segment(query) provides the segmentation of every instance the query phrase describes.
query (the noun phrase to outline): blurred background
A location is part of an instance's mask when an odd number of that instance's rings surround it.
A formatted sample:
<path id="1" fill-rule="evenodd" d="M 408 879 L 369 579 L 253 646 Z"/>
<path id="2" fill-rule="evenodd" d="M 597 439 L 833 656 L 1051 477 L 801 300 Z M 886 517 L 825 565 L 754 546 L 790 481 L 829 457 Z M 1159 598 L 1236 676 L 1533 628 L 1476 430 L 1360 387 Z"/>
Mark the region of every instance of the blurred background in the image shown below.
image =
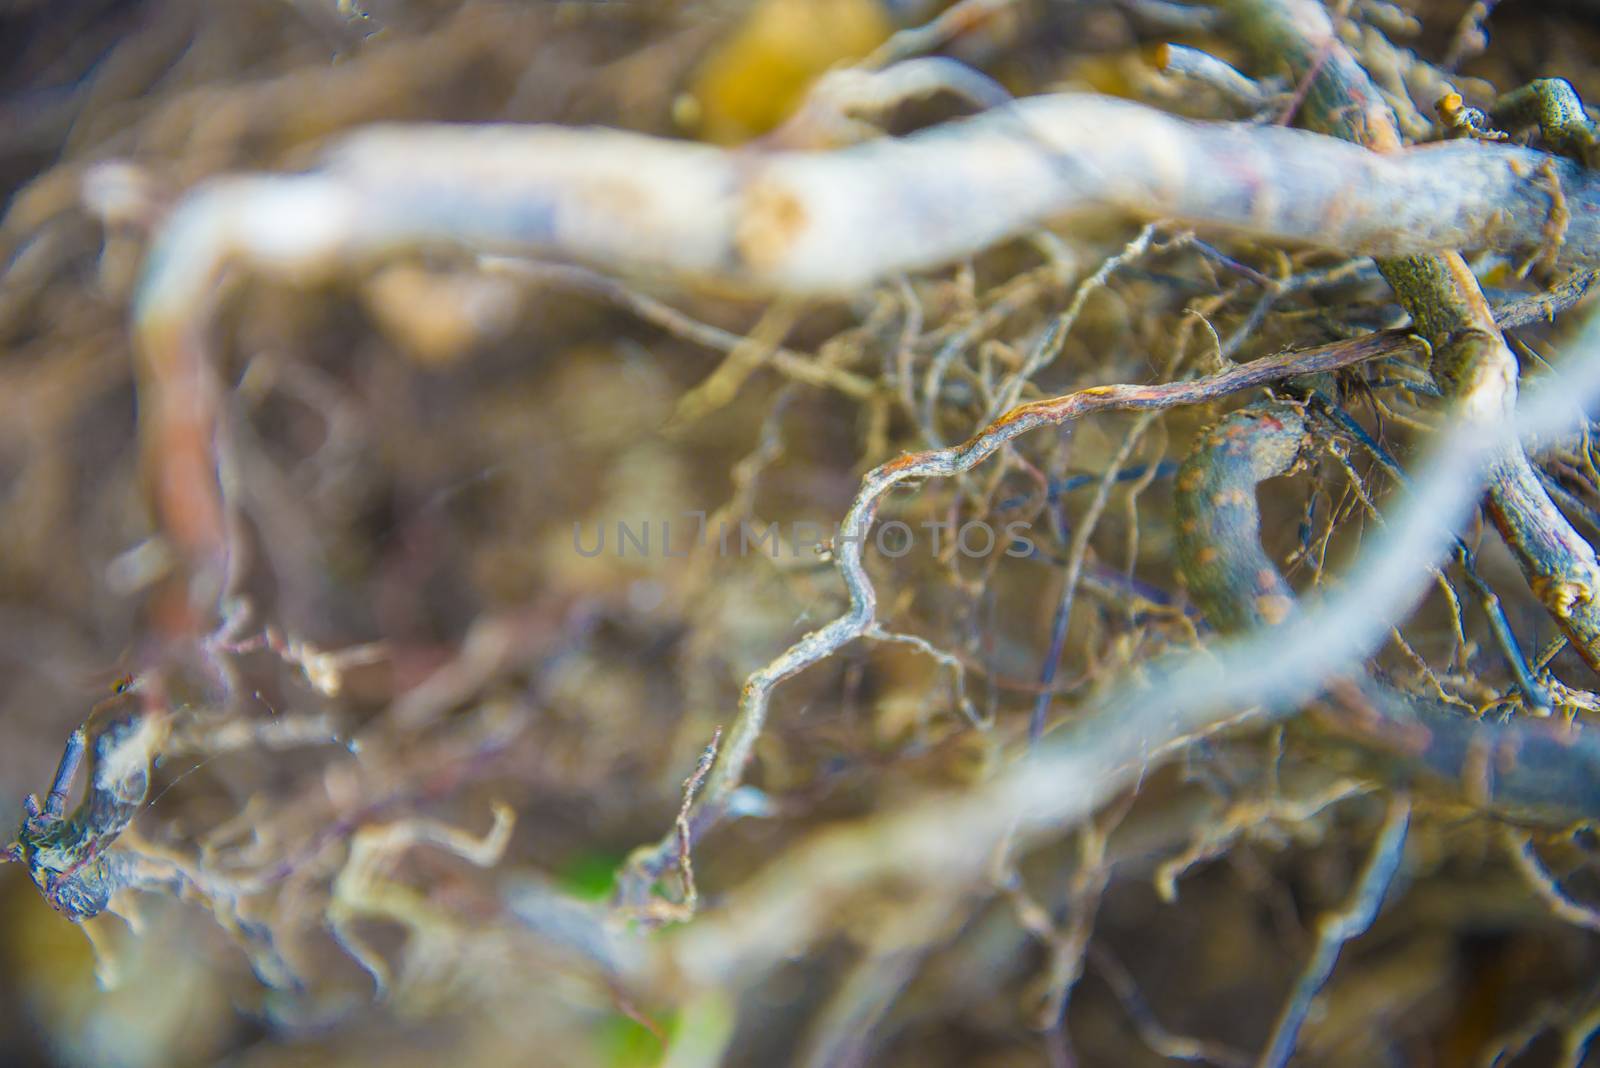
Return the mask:
<path id="1" fill-rule="evenodd" d="M 391 257 L 314 286 L 230 277 L 207 339 L 225 384 L 230 487 L 247 531 L 251 624 L 221 653 L 171 601 L 175 554 L 147 508 L 128 314 L 149 239 L 186 189 L 224 172 L 304 170 L 344 130 L 387 121 L 591 123 L 734 146 L 771 134 L 820 74 L 939 14 L 934 0 L 327 0 L 3 0 L 0 20 L 0 826 L 17 826 L 26 793 L 44 791 L 69 733 L 129 675 L 157 675 L 179 718 L 146 806 L 120 848 L 183 857 L 243 886 L 244 935 L 216 921 L 203 901 L 137 893 L 142 933 L 109 916 L 95 921 L 120 982 L 102 991 L 88 938 L 44 904 L 21 865 L 0 866 L 0 1062 L 8 1066 L 657 1064 L 690 1024 L 671 1001 L 638 1002 L 519 917 L 517 902 L 553 892 L 602 908 L 627 852 L 670 831 L 689 775 L 750 673 L 845 604 L 829 561 L 791 535 L 798 522 L 833 528 L 871 465 L 981 426 L 990 383 L 1139 228 L 1119 220 L 1031 235 L 961 266 L 824 305 L 770 305 L 654 282 L 622 301 L 593 286 L 522 280 L 446 254 Z M 725 1064 L 1250 1064 L 1323 911 L 1342 901 L 1382 814 L 1382 791 L 1249 735 L 1202 745 L 1082 831 L 1004 862 L 984 887 L 875 887 L 814 901 L 830 934 L 742 991 Z M 887 619 L 963 664 L 978 723 L 963 713 L 946 665 L 910 647 L 856 644 L 781 688 L 752 773 L 770 815 L 725 827 L 695 851 L 704 910 L 815 831 L 983 780 L 1017 746 L 1042 689 L 1056 725 L 1149 657 L 1204 640 L 1171 564 L 1170 470 L 1217 408 L 1109 417 L 1041 437 L 970 477 L 892 498 L 883 515 L 908 522 L 1029 519 L 1037 551 L 975 560 L 936 550 L 873 560 Z M 1497 849 L 1496 829 L 1445 808 L 1420 815 L 1402 882 L 1373 932 L 1350 948 L 1301 1045 L 1305 1064 L 1552 1064 L 1600 1011 L 1596 935 L 1561 923 Z M 1212 338 L 1235 338 L 1240 359 L 1395 323 L 1389 292 L 1365 265 L 1257 313 L 1256 278 L 1336 268 L 1340 259 L 1233 243 L 1216 250 L 1163 230 L 1152 247 L 1093 291 L 1040 392 L 1151 378 L 1176 360 L 1203 367 Z M 1206 10 L 1158 0 L 1024 0 L 995 5 L 941 47 L 1018 95 L 1075 87 L 1231 119 L 1225 102 L 1159 75 L 1152 50 L 1173 40 L 1228 51 Z M 1506 1 L 1488 16 L 1492 45 L 1459 54 L 1466 96 L 1553 74 L 1600 98 L 1593 5 Z M 1365 523 L 1331 462 L 1275 497 L 1270 546 L 1308 588 L 1347 558 Z M 1509 685 L 1479 618 L 1462 646 L 1436 594 L 1388 657 L 1395 671 L 1478 703 Z M 1367 0 L 1338 5 L 1368 63 L 1445 62 L 1474 4 Z M 434 845 L 357 856 L 363 831 L 425 818 L 481 838 L 502 803 L 517 817 L 503 860 L 490 870 Z M 1119 469 L 1088 545 L 1083 606 L 1051 637 L 1076 523 L 1112 465 Z M 1490 536 L 1482 566 L 1531 650 L 1554 631 Z M 778 552 L 688 553 L 696 515 L 779 528 Z M 1438 406 L 1380 383 L 1391 443 L 1400 451 L 1438 425 Z M 970 113 L 971 103 L 940 94 L 885 117 L 893 133 Z M 1575 897 L 1600 891 L 1581 837 L 1550 859 Z M 652 550 L 580 552 L 619 523 L 652 526 Z M 391 973 L 387 997 L 335 936 L 341 917 Z M 1567 462 L 1574 494 L 1597 499 L 1587 447 Z M 1561 324 L 1526 334 L 1530 346 L 1559 345 Z M 1500 273 L 1496 297 L 1530 288 Z"/>

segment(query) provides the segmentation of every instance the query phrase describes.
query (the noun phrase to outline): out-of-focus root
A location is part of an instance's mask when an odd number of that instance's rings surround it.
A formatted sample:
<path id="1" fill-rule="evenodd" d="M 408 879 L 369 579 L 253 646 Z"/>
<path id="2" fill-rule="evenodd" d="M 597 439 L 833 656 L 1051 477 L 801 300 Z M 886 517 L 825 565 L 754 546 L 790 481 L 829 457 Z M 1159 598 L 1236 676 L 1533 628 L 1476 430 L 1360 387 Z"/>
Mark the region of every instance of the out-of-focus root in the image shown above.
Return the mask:
<path id="1" fill-rule="evenodd" d="M 410 935 L 397 982 L 403 985 L 413 970 L 438 957 L 450 958 L 449 944 L 458 936 L 459 921 L 447 911 L 432 903 L 424 892 L 390 878 L 388 872 L 401 854 L 418 845 L 432 846 L 462 858 L 479 867 L 491 867 L 498 862 L 508 844 L 515 820 L 510 808 L 499 803 L 493 807 L 493 825 L 482 837 L 434 820 L 416 818 L 362 828 L 352 839 L 347 860 L 334 882 L 326 916 L 329 928 L 337 941 L 373 979 L 378 998 L 387 995 L 395 983 L 390 966 L 381 955 L 355 932 L 355 922 L 367 918 L 400 924 Z"/>

